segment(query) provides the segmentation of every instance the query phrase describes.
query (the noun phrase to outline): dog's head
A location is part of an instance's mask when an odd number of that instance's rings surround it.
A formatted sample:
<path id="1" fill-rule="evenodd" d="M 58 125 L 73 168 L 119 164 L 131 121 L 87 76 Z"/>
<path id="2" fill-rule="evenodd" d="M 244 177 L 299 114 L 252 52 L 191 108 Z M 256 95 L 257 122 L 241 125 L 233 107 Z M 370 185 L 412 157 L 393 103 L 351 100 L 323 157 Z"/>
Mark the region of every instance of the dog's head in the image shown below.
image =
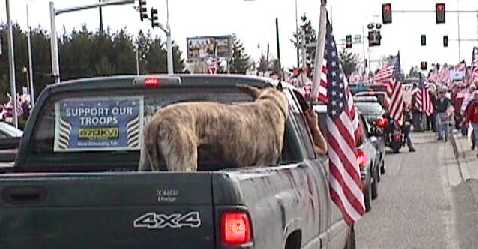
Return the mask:
<path id="1" fill-rule="evenodd" d="M 246 93 L 251 96 L 252 96 L 255 101 L 262 100 L 270 100 L 274 102 L 279 107 L 281 111 L 287 119 L 288 113 L 288 106 L 289 108 L 288 100 L 283 90 L 282 84 L 280 83 L 275 87 L 269 87 L 261 89 L 256 87 L 245 85 L 238 85 L 238 87 L 242 92 Z"/>

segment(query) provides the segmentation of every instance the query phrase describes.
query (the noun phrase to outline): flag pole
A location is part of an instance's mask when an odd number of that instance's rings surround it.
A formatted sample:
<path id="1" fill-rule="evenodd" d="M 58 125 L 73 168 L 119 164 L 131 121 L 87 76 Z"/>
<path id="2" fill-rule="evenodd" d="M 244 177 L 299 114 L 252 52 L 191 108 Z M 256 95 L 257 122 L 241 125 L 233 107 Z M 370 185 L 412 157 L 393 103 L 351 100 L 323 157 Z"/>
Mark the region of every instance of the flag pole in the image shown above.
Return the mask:
<path id="1" fill-rule="evenodd" d="M 312 88 L 310 102 L 310 107 L 312 107 L 314 101 L 314 97 L 319 95 L 318 94 L 321 77 L 322 65 L 324 58 L 324 53 L 325 39 L 327 19 L 327 12 L 326 8 L 327 0 L 321 0 L 319 23 L 318 40 L 316 50 L 316 55 L 314 64 L 314 71 Z"/>

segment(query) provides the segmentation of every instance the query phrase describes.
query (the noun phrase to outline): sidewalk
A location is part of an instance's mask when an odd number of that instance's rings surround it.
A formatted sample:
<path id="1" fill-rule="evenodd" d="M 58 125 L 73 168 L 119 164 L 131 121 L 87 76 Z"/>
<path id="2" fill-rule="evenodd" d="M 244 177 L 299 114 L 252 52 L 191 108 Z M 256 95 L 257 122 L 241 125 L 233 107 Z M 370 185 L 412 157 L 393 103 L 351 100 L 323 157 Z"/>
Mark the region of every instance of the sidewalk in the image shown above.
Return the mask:
<path id="1" fill-rule="evenodd" d="M 455 151 L 461 172 L 463 180 L 467 181 L 470 179 L 478 179 L 478 159 L 477 155 L 478 151 L 477 147 L 473 152 L 471 149 L 471 143 L 468 138 L 463 136 L 457 131 L 453 132 L 453 136 L 456 143 Z M 452 143 L 453 145 L 453 140 Z"/>

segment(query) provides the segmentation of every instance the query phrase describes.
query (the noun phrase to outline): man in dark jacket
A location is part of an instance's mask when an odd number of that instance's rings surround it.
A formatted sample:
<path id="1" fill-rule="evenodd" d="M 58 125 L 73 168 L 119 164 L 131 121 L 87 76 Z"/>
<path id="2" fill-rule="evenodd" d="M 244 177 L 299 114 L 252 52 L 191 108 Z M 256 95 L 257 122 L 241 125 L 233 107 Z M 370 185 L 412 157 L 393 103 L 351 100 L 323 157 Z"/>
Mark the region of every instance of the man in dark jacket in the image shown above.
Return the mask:
<path id="1" fill-rule="evenodd" d="M 408 109 L 407 108 L 404 112 L 404 121 L 402 127 L 401 127 L 404 134 L 405 140 L 406 143 L 409 149 L 409 152 L 414 152 L 416 151 L 413 145 L 413 143 L 411 139 L 410 134 L 412 126 L 412 112 Z"/>
<path id="2" fill-rule="evenodd" d="M 443 137 L 444 138 L 446 142 L 448 138 L 449 122 L 449 115 L 448 111 L 451 105 L 451 100 L 446 96 L 446 92 L 444 89 L 440 89 L 438 93 L 438 95 L 436 107 L 436 120 L 438 140 L 443 140 Z"/>

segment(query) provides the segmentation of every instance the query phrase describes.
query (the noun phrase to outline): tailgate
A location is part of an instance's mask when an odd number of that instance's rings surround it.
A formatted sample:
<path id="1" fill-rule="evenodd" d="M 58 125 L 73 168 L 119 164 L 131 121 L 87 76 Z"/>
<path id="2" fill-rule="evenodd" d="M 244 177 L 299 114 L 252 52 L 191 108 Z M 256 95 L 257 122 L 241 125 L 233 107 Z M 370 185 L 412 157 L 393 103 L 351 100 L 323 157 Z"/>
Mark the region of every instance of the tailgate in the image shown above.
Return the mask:
<path id="1" fill-rule="evenodd" d="M 0 249 L 42 248 L 48 249 L 99 248 L 103 249 L 136 248 L 214 248 L 215 243 L 211 183 L 211 175 L 207 173 L 178 173 L 162 172 L 158 173 L 84 174 L 28 175 L 5 175 L 0 178 Z"/>

